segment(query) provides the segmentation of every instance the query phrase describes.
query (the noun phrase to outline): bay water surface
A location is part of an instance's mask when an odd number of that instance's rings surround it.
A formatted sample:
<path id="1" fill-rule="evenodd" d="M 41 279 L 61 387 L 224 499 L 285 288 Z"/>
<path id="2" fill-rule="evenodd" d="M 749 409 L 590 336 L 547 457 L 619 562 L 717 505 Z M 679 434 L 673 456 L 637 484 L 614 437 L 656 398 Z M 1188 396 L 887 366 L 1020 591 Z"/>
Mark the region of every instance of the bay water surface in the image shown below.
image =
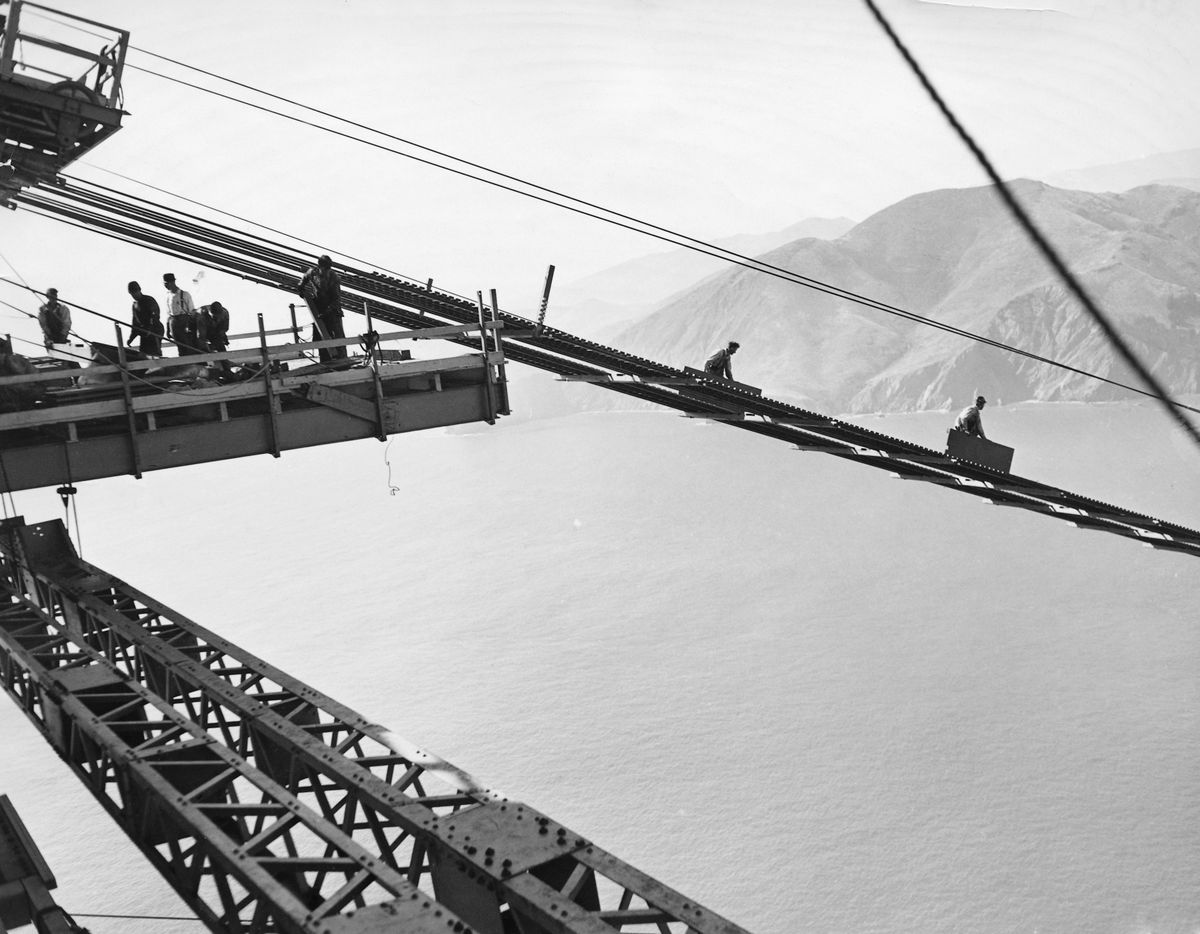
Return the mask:
<path id="1" fill-rule="evenodd" d="M 1200 561 L 1014 510 L 740 432 L 659 413 L 608 413 L 411 436 L 80 485 L 83 556 L 192 618 L 555 819 L 757 934 L 1192 934 L 1200 930 L 1200 622 L 1196 614 Z M 200 931 L 197 922 L 108 919 L 86 915 L 187 913 L 11 703 L 0 706 L 0 791 L 10 795 L 59 878 L 58 899 L 96 934 Z M 1193 527 L 1200 525 L 1200 456 L 1149 406 L 1024 405 L 987 410 L 989 434 L 1018 448 L 1013 471 Z M 861 420 L 869 427 L 941 447 L 948 416 L 932 413 Z M 29 522 L 63 515 L 52 493 L 16 496 Z"/>

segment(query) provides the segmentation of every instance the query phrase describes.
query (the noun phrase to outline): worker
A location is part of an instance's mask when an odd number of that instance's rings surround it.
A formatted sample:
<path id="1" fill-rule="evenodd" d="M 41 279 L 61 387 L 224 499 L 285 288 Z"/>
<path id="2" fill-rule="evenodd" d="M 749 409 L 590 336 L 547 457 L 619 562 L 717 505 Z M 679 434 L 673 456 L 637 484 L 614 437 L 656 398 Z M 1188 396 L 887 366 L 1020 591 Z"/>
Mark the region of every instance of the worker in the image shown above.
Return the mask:
<path id="1" fill-rule="evenodd" d="M 343 316 L 340 301 L 340 279 L 332 267 L 332 259 L 327 255 L 320 255 L 316 266 L 305 272 L 298 285 L 298 292 L 305 300 L 314 318 L 314 341 L 323 338 L 320 331 L 324 330 L 324 338 L 332 340 L 345 337 L 342 320 Z M 319 355 L 321 362 L 346 358 L 347 352 L 345 346 L 330 348 L 320 348 Z"/>
<path id="2" fill-rule="evenodd" d="M 48 301 L 39 307 L 38 321 L 43 333 L 43 342 L 47 351 L 51 350 L 54 344 L 68 344 L 71 327 L 71 317 L 69 307 L 58 301 L 57 288 L 48 288 L 45 294 Z"/>
<path id="3" fill-rule="evenodd" d="M 704 369 L 708 375 L 722 377 L 728 380 L 732 380 L 731 357 L 740 347 L 739 343 L 731 340 L 726 347 L 716 352 L 706 361 Z"/>
<path id="4" fill-rule="evenodd" d="M 198 316 L 191 295 L 177 286 L 174 274 L 168 273 L 163 275 L 163 283 L 168 293 L 167 303 L 168 315 L 166 330 L 166 336 L 176 344 L 179 356 L 194 355 L 203 352 L 198 332 L 199 324 Z"/>
<path id="5" fill-rule="evenodd" d="M 954 429 L 986 439 L 981 420 L 981 412 L 987 401 L 981 394 L 975 399 L 975 404 L 964 409 L 957 418 Z"/>
<path id="6" fill-rule="evenodd" d="M 130 330 L 127 346 L 132 345 L 135 338 L 139 340 L 139 351 L 148 356 L 161 356 L 161 340 L 164 333 L 164 327 L 161 320 L 160 307 L 156 299 L 143 293 L 137 281 L 130 281 L 127 287 L 129 294 L 133 300 Z"/>
<path id="7" fill-rule="evenodd" d="M 206 349 L 212 353 L 224 353 L 228 346 L 229 313 L 219 301 L 215 301 L 210 304 L 202 306 L 200 310 L 201 334 Z M 228 361 L 224 360 L 218 363 L 221 369 L 229 369 Z"/>

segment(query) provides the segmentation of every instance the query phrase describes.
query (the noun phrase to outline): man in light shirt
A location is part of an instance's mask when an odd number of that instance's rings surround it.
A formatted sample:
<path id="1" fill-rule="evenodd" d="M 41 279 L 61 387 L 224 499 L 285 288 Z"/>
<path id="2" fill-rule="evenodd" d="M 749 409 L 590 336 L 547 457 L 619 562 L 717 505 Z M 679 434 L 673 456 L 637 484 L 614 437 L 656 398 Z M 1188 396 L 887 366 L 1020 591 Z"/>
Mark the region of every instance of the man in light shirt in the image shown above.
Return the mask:
<path id="1" fill-rule="evenodd" d="M 168 317 L 165 335 L 176 343 L 179 356 L 191 355 L 201 353 L 202 349 L 198 334 L 198 316 L 192 298 L 188 292 L 179 288 L 176 283 L 174 274 L 168 273 L 163 275 L 163 282 L 168 294 L 167 301 Z"/>

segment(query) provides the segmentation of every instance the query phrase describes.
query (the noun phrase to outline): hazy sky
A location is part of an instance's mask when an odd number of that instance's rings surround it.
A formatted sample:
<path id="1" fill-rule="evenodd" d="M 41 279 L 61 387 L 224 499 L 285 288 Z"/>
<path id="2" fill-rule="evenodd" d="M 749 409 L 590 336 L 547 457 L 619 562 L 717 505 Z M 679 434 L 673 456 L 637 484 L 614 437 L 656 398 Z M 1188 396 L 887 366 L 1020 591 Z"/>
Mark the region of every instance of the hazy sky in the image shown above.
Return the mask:
<path id="1" fill-rule="evenodd" d="M 186 77 L 243 97 L 250 93 L 188 72 L 137 50 L 159 53 L 637 217 L 703 238 L 773 230 L 810 216 L 862 217 L 918 190 L 981 184 L 983 176 L 939 117 L 859 0 L 754 0 L 738 4 L 708 0 L 515 0 L 395 4 L 389 0 L 212 0 L 201 6 L 152 0 L 59 0 L 61 8 L 132 31 L 129 64 Z M 81 175 L 132 189 L 99 168 L 116 171 L 422 279 L 432 277 L 461 294 L 496 287 L 506 308 L 532 312 L 547 264 L 566 282 L 622 260 L 668 248 L 657 241 L 197 92 L 130 67 L 126 75 L 126 126 L 75 170 Z M 1007 176 L 1037 176 L 1200 146 L 1200 106 L 1191 92 L 1199 76 L 1200 9 L 1189 0 L 1039 0 L 1024 10 L 1012 2 L 885 0 L 881 4 L 951 104 Z M 0 216 L 0 250 L 17 273 L 39 288 L 56 285 L 65 300 L 125 315 L 125 281 L 135 277 L 156 294 L 167 268 L 190 282 L 197 269 L 19 213 Z M 234 330 L 253 321 L 253 310 L 282 316 L 287 297 L 208 275 L 192 289 L 200 302 L 219 298 L 234 310 Z M 1 307 L 5 328 L 32 337 L 36 329 Z M 35 308 L 13 288 L 0 285 L 0 298 Z M 111 326 L 79 320 L 83 331 L 111 335 Z"/>

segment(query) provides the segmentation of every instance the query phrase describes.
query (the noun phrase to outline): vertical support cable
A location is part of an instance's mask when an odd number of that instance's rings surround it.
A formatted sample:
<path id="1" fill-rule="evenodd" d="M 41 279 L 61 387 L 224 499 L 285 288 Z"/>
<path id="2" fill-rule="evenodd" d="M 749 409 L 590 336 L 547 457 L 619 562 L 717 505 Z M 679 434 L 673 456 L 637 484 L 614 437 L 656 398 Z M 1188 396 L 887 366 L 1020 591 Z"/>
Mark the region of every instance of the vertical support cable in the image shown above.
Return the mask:
<path id="1" fill-rule="evenodd" d="M 488 416 L 486 420 L 489 425 L 494 425 L 497 411 L 494 382 L 495 377 L 489 359 L 489 351 L 487 343 L 487 330 L 485 324 L 485 313 L 482 292 L 477 290 L 477 301 L 478 321 L 480 332 L 480 341 L 485 377 L 485 387 Z"/>
<path id="2" fill-rule="evenodd" d="M 500 360 L 497 366 L 501 408 L 498 414 L 505 415 L 511 414 L 507 384 L 506 369 L 502 339 L 502 327 L 499 317 L 496 289 L 490 289 L 490 317 L 492 326 L 493 348 L 498 353 Z"/>
<path id="3" fill-rule="evenodd" d="M 140 479 L 142 475 L 140 465 L 140 454 L 129 374 L 127 370 L 127 359 L 120 326 L 114 323 L 114 329 L 116 337 L 116 344 L 130 443 L 134 477 Z"/>
<path id="4" fill-rule="evenodd" d="M 259 333 L 269 428 L 270 442 L 270 452 L 276 459 L 280 456 L 279 433 L 279 427 L 277 419 L 275 395 L 271 374 L 271 363 L 266 338 L 263 316 L 260 312 L 257 317 Z"/>

